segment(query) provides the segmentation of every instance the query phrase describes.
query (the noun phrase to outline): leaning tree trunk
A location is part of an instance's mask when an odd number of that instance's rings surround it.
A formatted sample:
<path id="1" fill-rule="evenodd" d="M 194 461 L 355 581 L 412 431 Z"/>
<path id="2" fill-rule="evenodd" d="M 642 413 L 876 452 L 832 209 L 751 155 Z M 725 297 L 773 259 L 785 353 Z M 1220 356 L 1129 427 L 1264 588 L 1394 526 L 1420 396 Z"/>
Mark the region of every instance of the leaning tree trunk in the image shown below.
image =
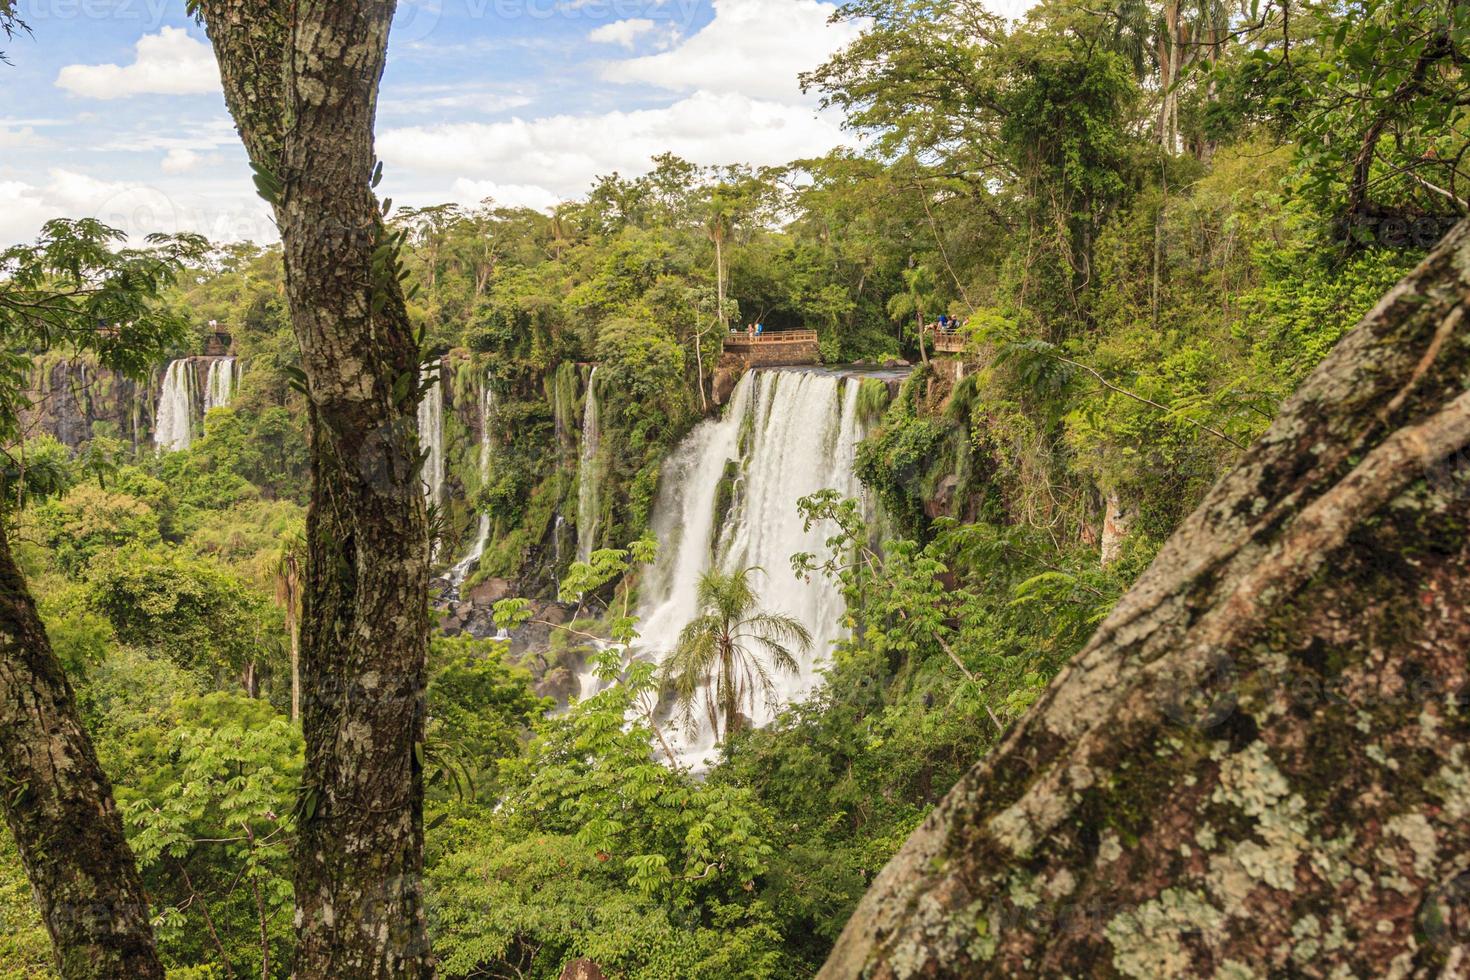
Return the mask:
<path id="1" fill-rule="evenodd" d="M 419 977 L 433 974 L 422 900 L 422 742 L 424 737 L 429 553 L 416 420 L 420 356 L 399 285 L 396 243 L 388 239 L 374 194 L 374 114 L 394 4 L 389 0 L 204 0 L 203 11 L 232 112 L 281 229 L 290 308 L 307 384 L 312 448 L 312 487 L 302 613 L 300 664 L 306 756 L 296 854 L 297 977 Z"/>
<path id="2" fill-rule="evenodd" d="M 1286 405 L 1276 423 L 1185 523 L 1095 636 L 997 750 L 964 777 L 873 883 L 821 974 L 824 978 L 1054 975 L 1187 976 L 1465 976 L 1470 969 L 1470 717 L 1465 699 L 1470 645 L 1470 460 L 1470 333 L 1464 321 L 1470 286 L 1470 223 L 1462 223 L 1423 264 L 1376 307 Z"/>
<path id="3" fill-rule="evenodd" d="M 68 980 L 84 978 L 161 978 L 165 975 L 155 951 L 146 898 L 115 804 L 109 781 L 101 769 L 91 741 L 81 726 L 73 691 L 53 651 L 26 584 L 13 559 L 4 529 L 0 524 L 0 773 L 6 822 L 16 842 L 52 942 L 59 971 Z"/>

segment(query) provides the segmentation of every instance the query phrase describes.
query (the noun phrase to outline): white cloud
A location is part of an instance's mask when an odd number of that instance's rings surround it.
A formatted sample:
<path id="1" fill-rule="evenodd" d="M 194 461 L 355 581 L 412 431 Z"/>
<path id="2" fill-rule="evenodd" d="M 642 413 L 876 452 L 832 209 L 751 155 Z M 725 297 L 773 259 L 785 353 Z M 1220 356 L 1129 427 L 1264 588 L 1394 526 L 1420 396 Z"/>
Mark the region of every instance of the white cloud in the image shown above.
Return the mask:
<path id="1" fill-rule="evenodd" d="M 467 204 L 477 204 L 490 198 L 495 205 L 503 207 L 522 207 L 545 211 L 554 207 L 561 199 L 558 195 L 542 187 L 522 184 L 503 185 L 487 180 L 474 180 L 459 178 L 454 182 L 452 195 L 455 200 Z"/>
<path id="2" fill-rule="evenodd" d="M 44 221 L 55 216 L 46 206 L 37 188 L 23 182 L 0 180 L 0 199 L 7 203 L 0 211 L 0 246 L 32 241 Z"/>
<path id="3" fill-rule="evenodd" d="M 177 174 L 187 172 L 196 168 L 201 162 L 201 156 L 192 149 L 173 148 L 168 151 L 160 165 L 163 172 L 171 174 Z"/>
<path id="4" fill-rule="evenodd" d="M 758 165 L 783 163 L 795 158 L 823 153 L 844 141 L 836 121 L 806 107 L 761 100 L 734 93 L 697 92 L 664 108 L 612 112 L 600 115 L 563 115 L 489 123 L 462 123 L 388 130 L 379 139 L 380 154 L 392 166 L 423 173 L 439 173 L 541 189 L 565 200 L 585 193 L 594 177 L 617 170 L 627 176 L 648 171 L 651 157 L 667 150 L 699 164 L 742 162 Z"/>
<path id="5" fill-rule="evenodd" d="M 210 93 L 221 89 L 217 66 L 210 46 L 193 38 L 182 28 L 165 27 L 157 34 L 144 36 L 136 44 L 135 59 L 132 64 L 71 65 L 61 68 L 56 80 L 57 86 L 75 95 L 99 99 L 124 98 L 142 94 L 186 95 Z"/>
<path id="6" fill-rule="evenodd" d="M 631 18 L 606 24 L 592 31 L 588 36 L 590 42 L 604 44 L 615 44 L 631 51 L 640 37 L 653 31 L 657 26 L 653 20 L 645 18 Z"/>
<path id="7" fill-rule="evenodd" d="M 34 127 L 30 126 L 13 127 L 0 124 L 0 149 L 16 149 L 39 148 L 53 145 L 53 141 L 37 133 Z"/>
<path id="8" fill-rule="evenodd" d="M 797 75 L 815 68 L 857 36 L 861 26 L 851 23 L 829 24 L 836 5 L 816 0 L 714 0 L 714 18 L 702 30 L 667 52 L 608 63 L 601 73 L 609 81 L 647 84 L 673 91 L 710 91 L 786 101 L 802 101 Z"/>
<path id="9" fill-rule="evenodd" d="M 199 232 L 219 243 L 246 239 L 267 242 L 278 237 L 263 203 L 249 196 L 244 179 L 226 178 L 212 182 L 193 177 L 185 189 L 165 182 L 153 183 L 105 180 L 62 168 L 53 168 L 42 185 L 18 181 L 0 181 L 0 200 L 6 200 L 6 207 L 0 210 L 0 242 L 32 241 L 43 223 L 53 218 L 94 218 L 124 231 L 136 242 L 149 233 Z"/>
<path id="10" fill-rule="evenodd" d="M 379 106 L 380 115 L 441 114 L 449 110 L 468 110 L 483 116 L 492 115 L 529 105 L 533 101 L 524 91 L 508 90 L 503 86 L 459 84 L 428 84 L 394 88 L 385 92 Z"/>
<path id="11" fill-rule="evenodd" d="M 115 136 L 97 148 L 108 152 L 130 152 L 151 153 L 178 150 L 208 151 L 226 147 L 243 152 L 234 125 L 228 117 L 219 116 L 200 121 L 178 122 L 168 128 L 160 128 L 152 118 L 144 119 L 143 124 L 131 131 Z"/>

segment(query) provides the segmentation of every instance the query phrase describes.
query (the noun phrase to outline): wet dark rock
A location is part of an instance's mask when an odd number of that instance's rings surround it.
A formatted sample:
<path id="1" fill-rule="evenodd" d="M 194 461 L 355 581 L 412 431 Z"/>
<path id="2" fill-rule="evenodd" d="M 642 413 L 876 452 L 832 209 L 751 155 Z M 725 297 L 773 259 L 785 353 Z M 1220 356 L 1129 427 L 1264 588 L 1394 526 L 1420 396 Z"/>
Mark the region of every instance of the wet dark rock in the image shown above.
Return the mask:
<path id="1" fill-rule="evenodd" d="M 534 687 L 538 696 L 551 698 L 563 705 L 579 693 L 579 679 L 570 669 L 557 665 L 547 672 Z"/>

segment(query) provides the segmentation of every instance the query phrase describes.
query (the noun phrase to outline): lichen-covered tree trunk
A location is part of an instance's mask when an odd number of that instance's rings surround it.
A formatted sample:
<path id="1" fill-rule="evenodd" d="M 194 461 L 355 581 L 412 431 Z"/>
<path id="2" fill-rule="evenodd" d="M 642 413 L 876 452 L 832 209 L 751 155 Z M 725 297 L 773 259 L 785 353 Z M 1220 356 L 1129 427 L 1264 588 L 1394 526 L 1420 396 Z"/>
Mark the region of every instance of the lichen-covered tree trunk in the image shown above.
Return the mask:
<path id="1" fill-rule="evenodd" d="M 1133 977 L 1470 976 L 1470 509 L 1470 323 L 1470 225 L 1462 224 L 1350 334 L 1285 407 L 1274 425 L 1181 528 L 1091 641 L 995 752 L 966 775 L 880 874 L 843 933 L 821 977 L 1129 976 Z"/>
<path id="2" fill-rule="evenodd" d="M 394 3 L 383 0 L 204 0 L 202 11 L 220 64 L 228 104 L 274 208 L 283 243 L 288 295 L 308 390 L 313 472 L 301 630 L 302 721 L 307 749 L 295 873 L 298 943 L 294 975 L 304 978 L 423 977 L 433 973 L 422 902 L 422 743 L 424 732 L 429 566 L 426 509 L 421 487 L 416 411 L 420 358 L 372 185 L 375 164 L 373 124 Z"/>
<path id="3" fill-rule="evenodd" d="M 54 653 L 29 591 L 13 559 L 4 529 L 0 524 L 0 772 L 6 821 L 16 842 L 53 945 L 60 974 L 66 978 L 162 978 L 165 974 L 155 952 L 145 895 L 107 779 L 81 723 L 72 689 Z"/>

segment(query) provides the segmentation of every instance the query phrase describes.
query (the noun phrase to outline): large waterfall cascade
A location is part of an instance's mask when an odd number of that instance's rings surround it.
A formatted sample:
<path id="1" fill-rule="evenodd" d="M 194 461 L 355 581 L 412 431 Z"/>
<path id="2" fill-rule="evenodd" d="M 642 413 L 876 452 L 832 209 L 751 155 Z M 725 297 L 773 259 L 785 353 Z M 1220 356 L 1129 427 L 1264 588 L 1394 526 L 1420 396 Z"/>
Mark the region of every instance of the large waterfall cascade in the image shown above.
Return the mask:
<path id="1" fill-rule="evenodd" d="M 164 373 L 155 420 L 154 442 L 161 450 L 182 452 L 191 446 L 198 426 L 210 410 L 231 405 L 240 377 L 238 359 L 231 357 L 209 357 L 203 393 L 199 392 L 196 365 L 201 358 L 181 358 L 170 363 Z"/>
<path id="2" fill-rule="evenodd" d="M 771 671 L 776 698 L 771 706 L 758 694 L 749 722 L 766 725 L 780 707 L 808 696 L 820 683 L 819 670 L 846 631 L 844 601 L 836 585 L 823 576 L 797 577 L 790 564 L 796 553 L 823 554 L 830 527 L 804 528 L 797 500 L 828 488 L 857 499 L 864 497 L 853 463 L 863 432 L 859 408 L 860 379 L 824 370 L 771 368 L 749 371 L 737 386 L 723 416 L 700 424 L 665 462 L 651 525 L 660 545 L 658 561 L 644 576 L 638 613 L 640 635 L 629 654 L 661 661 L 671 653 L 683 628 L 700 614 L 696 593 L 701 575 L 714 568 L 730 571 L 751 567 L 761 612 L 786 614 L 804 623 L 814 640 L 795 677 Z M 564 461 L 579 468 L 576 556 L 585 560 L 595 545 L 602 421 L 595 372 L 587 379 L 579 456 Z M 445 491 L 444 397 L 437 381 L 428 388 L 419 407 L 420 444 L 426 455 L 424 470 L 425 493 L 432 502 L 442 502 Z M 716 755 L 715 734 L 705 721 L 692 731 L 665 731 L 683 763 L 699 770 Z M 496 409 L 494 393 L 486 383 L 479 392 L 481 480 L 488 478 Z M 455 594 L 485 553 L 492 527 L 483 514 L 473 546 L 449 571 L 448 580 Z M 581 696 L 594 695 L 601 685 L 590 665 L 578 676 Z M 564 398 L 552 404 L 557 418 L 572 405 Z"/>
<path id="3" fill-rule="evenodd" d="M 588 379 L 584 402 L 578 482 L 577 543 L 577 557 L 579 561 L 589 561 L 595 546 L 598 521 L 600 487 L 600 473 L 598 457 L 601 442 L 600 411 L 596 383 L 597 368 L 593 367 Z"/>
<path id="4" fill-rule="evenodd" d="M 420 449 L 426 454 L 422 477 L 425 496 L 430 504 L 443 504 L 447 477 L 447 459 L 444 428 L 444 399 L 441 361 L 435 361 L 423 369 L 423 377 L 428 387 L 417 409 Z"/>
<path id="5" fill-rule="evenodd" d="M 492 431 L 495 408 L 495 394 L 488 380 L 483 381 L 479 397 L 479 410 L 481 426 L 478 465 L 479 476 L 482 488 L 488 481 L 490 474 Z M 470 549 L 462 559 L 451 568 L 448 574 L 449 583 L 455 594 L 484 555 L 490 538 L 491 526 L 489 515 L 482 513 L 479 517 L 476 537 Z"/>
<path id="6" fill-rule="evenodd" d="M 861 497 L 853 459 L 864 432 L 858 407 L 859 380 L 819 371 L 770 369 L 748 372 L 738 385 L 723 418 L 702 423 L 666 462 L 652 522 L 661 552 L 642 589 L 638 651 L 661 661 L 671 652 L 683 627 L 700 614 L 696 593 L 700 577 L 714 566 L 729 571 L 757 566 L 752 582 L 760 598 L 760 611 L 790 615 L 801 621 L 813 635 L 813 646 L 796 677 L 771 672 L 781 706 L 804 698 L 819 685 L 818 669 L 844 634 L 844 603 L 838 588 L 824 577 L 798 578 L 790 566 L 796 553 L 822 554 L 831 529 L 818 526 L 806 531 L 796 501 L 826 488 L 850 497 Z M 714 732 L 700 719 L 700 727 L 675 739 L 682 761 L 698 769 L 716 754 Z M 722 501 L 721 484 L 732 470 L 737 478 L 727 514 L 715 514 Z M 765 725 L 775 714 L 758 693 L 751 723 Z"/>

